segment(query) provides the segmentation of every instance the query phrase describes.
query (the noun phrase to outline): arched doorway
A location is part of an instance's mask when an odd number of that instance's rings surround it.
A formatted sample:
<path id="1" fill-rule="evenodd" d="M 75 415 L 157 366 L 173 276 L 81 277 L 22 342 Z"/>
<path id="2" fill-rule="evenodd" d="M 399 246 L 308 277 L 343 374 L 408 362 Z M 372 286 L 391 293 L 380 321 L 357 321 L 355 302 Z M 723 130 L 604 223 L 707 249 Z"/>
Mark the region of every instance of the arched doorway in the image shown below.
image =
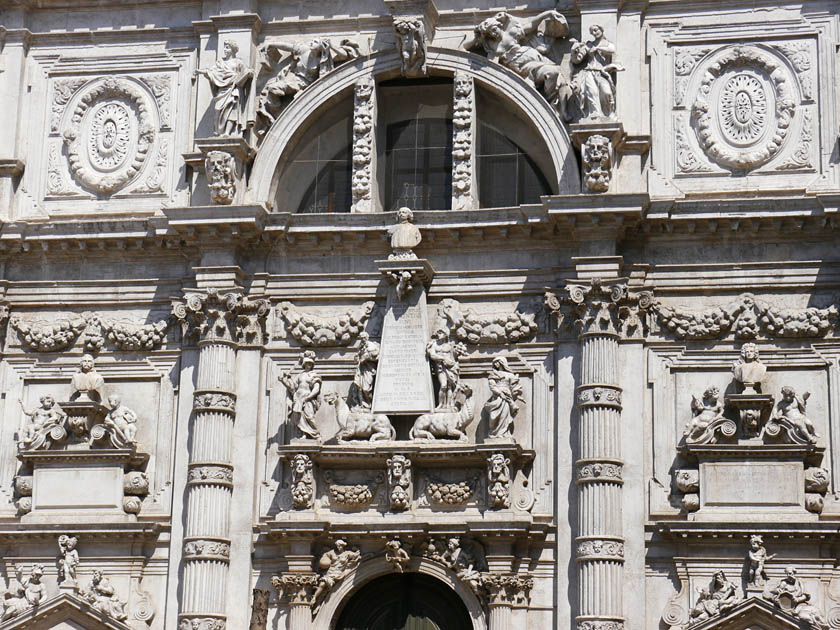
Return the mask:
<path id="1" fill-rule="evenodd" d="M 369 582 L 350 599 L 340 614 L 335 630 L 472 630 L 473 625 L 465 605 L 454 591 L 445 584 L 429 576 L 418 573 L 407 573 L 382 576 Z"/>

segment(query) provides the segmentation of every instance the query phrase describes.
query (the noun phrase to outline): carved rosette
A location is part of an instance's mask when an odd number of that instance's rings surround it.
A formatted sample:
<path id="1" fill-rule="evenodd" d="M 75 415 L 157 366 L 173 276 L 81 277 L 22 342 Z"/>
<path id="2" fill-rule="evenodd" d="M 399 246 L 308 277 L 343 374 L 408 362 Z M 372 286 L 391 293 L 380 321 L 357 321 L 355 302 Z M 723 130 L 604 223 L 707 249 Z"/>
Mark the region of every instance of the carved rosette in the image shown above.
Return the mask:
<path id="1" fill-rule="evenodd" d="M 724 167 L 739 170 L 752 170 L 765 164 L 779 154 L 791 130 L 791 123 L 798 106 L 798 99 L 792 84 L 792 78 L 785 66 L 775 55 L 756 46 L 738 45 L 724 48 L 707 59 L 695 72 L 702 72 L 691 111 L 694 120 L 698 144 L 711 160 Z"/>
<path id="2" fill-rule="evenodd" d="M 93 84 L 81 95 L 69 118 L 69 123 L 62 133 L 64 140 L 69 168 L 72 175 L 83 187 L 100 194 L 110 195 L 122 189 L 135 178 L 142 168 L 155 142 L 157 127 L 151 104 L 145 90 L 141 89 L 134 81 L 126 77 L 110 77 Z"/>

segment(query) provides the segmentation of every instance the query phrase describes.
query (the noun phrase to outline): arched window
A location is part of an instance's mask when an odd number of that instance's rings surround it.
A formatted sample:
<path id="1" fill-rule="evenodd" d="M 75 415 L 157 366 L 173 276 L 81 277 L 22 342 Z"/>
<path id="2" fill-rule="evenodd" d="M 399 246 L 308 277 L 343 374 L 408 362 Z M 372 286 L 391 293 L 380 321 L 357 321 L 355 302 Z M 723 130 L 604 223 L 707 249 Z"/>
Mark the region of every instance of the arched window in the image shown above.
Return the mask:
<path id="1" fill-rule="evenodd" d="M 447 210 L 452 207 L 453 157 L 453 80 L 446 77 L 430 77 L 423 79 L 395 79 L 380 82 L 376 87 L 375 143 L 376 147 L 376 181 L 372 183 L 373 207 L 381 211 L 393 211 L 403 206 L 418 210 Z M 475 122 L 472 129 L 474 149 L 473 162 L 474 193 L 479 208 L 509 207 L 540 202 L 540 196 L 557 193 L 552 159 L 545 144 L 530 122 L 507 100 L 493 90 L 475 85 Z M 322 106 L 309 125 L 298 131 L 281 163 L 275 207 L 280 212 L 320 213 L 350 212 L 352 203 L 353 90 L 347 90 Z"/>

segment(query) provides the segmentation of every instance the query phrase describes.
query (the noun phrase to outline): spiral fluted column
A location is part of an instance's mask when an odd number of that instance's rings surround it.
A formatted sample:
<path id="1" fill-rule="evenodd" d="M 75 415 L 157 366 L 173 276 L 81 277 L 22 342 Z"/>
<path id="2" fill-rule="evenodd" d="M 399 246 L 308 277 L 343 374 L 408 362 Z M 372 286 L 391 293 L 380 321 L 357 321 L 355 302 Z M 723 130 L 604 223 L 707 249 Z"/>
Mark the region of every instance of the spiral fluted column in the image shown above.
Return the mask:
<path id="1" fill-rule="evenodd" d="M 188 465 L 186 515 L 183 545 L 183 576 L 181 604 L 179 618 L 181 627 L 198 627 L 209 630 L 223 630 L 226 624 L 225 608 L 231 545 L 230 524 L 234 469 L 232 459 L 232 442 L 236 405 L 235 369 L 237 344 L 247 335 L 258 334 L 269 305 L 263 301 L 251 302 L 234 293 L 223 295 L 211 290 L 206 293 L 189 294 L 185 303 L 176 304 L 174 314 L 182 323 L 185 336 L 197 335 L 199 352 L 196 387 L 194 397 Z"/>

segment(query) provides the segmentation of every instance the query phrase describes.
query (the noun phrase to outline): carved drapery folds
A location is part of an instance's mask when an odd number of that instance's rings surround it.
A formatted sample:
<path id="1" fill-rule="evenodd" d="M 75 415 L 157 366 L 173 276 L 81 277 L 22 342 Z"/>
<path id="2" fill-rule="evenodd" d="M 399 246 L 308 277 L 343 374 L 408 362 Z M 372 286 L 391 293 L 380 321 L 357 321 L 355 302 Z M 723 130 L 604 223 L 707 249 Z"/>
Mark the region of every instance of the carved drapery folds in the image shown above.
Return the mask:
<path id="1" fill-rule="evenodd" d="M 577 68 L 572 80 L 572 87 L 578 102 L 582 118 L 594 120 L 615 119 L 616 97 L 615 73 L 624 68 L 612 61 L 616 50 L 615 44 L 606 39 L 602 25 L 594 24 L 588 30 L 594 39 L 584 42 L 578 42 L 572 38 L 572 63 Z"/>
<path id="2" fill-rule="evenodd" d="M 780 308 L 762 301 L 747 293 L 731 303 L 702 311 L 692 311 L 671 307 L 659 301 L 653 302 L 650 309 L 662 327 L 679 339 L 714 339 L 726 337 L 731 334 L 738 339 L 775 338 L 818 338 L 826 336 L 835 330 L 838 320 L 838 308 L 833 304 L 825 308 L 811 307 L 800 309 Z"/>
<path id="3" fill-rule="evenodd" d="M 247 112 L 249 91 L 248 86 L 253 78 L 254 73 L 238 55 L 240 47 L 234 40 L 225 40 L 222 45 L 222 59 L 217 60 L 211 67 L 197 70 L 195 74 L 206 76 L 213 91 L 214 105 L 214 136 L 242 136 L 247 126 Z"/>
<path id="4" fill-rule="evenodd" d="M 356 308 L 335 316 L 324 317 L 306 313 L 296 308 L 290 302 L 282 302 L 279 306 L 277 312 L 287 325 L 287 332 L 302 345 L 315 347 L 346 346 L 353 344 L 363 330 L 374 308 L 374 301 L 369 301 Z"/>

